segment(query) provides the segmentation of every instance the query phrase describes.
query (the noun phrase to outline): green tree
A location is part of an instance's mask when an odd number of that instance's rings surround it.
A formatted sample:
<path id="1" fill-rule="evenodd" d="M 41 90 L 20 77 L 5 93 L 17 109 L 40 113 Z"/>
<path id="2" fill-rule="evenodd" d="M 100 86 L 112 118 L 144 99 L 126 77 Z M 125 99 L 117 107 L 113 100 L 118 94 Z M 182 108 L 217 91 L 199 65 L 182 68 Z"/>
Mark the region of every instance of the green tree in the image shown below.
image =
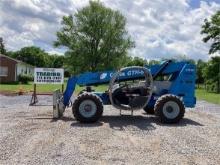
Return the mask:
<path id="1" fill-rule="evenodd" d="M 4 54 L 10 57 L 15 58 L 16 57 L 15 54 L 17 51 L 6 51 L 6 54 Z"/>
<path id="2" fill-rule="evenodd" d="M 149 61 L 148 65 L 149 67 L 153 65 L 160 64 L 160 61 L 154 60 L 150 60 L 152 61 Z"/>
<path id="3" fill-rule="evenodd" d="M 111 9 L 106 7 L 100 2 L 94 1 L 90 1 L 88 6 L 85 7 L 78 11 L 74 15 L 64 16 L 62 22 L 62 26 L 61 30 L 57 32 L 57 41 L 54 42 L 54 46 L 63 46 L 69 49 L 65 54 L 67 58 L 68 66 L 76 73 L 87 71 L 94 71 L 106 69 L 111 69 L 119 67 L 122 65 L 122 61 L 127 54 L 128 49 L 134 46 L 134 44 L 131 40 L 125 28 L 126 22 L 125 18 L 119 11 L 115 11 Z"/>
<path id="4" fill-rule="evenodd" d="M 6 55 L 6 50 L 4 44 L 3 39 L 4 38 L 0 37 L 0 53 Z"/>
<path id="5" fill-rule="evenodd" d="M 49 58 L 47 53 L 43 50 L 40 49 L 40 48 L 33 46 L 29 46 L 31 47 L 26 47 L 22 48 L 18 51 L 13 54 L 13 57 L 17 59 L 32 65 L 34 66 L 41 67 L 47 67 L 49 62 Z"/>
<path id="6" fill-rule="evenodd" d="M 212 57 L 210 61 L 207 64 L 203 70 L 203 74 L 207 88 L 206 88 L 208 91 L 220 93 L 220 57 L 219 57 L 215 56 L 217 57 Z"/>
<path id="7" fill-rule="evenodd" d="M 206 62 L 205 62 L 200 59 L 200 61 L 199 59 L 196 65 L 196 73 L 197 71 L 196 76 L 197 74 L 196 83 L 199 84 L 204 84 L 204 79 L 203 70 L 206 66 L 207 65 Z"/>
<path id="8" fill-rule="evenodd" d="M 55 55 L 48 55 L 49 60 L 48 65 L 48 67 L 55 68 L 62 68 L 64 65 L 64 56 L 53 54 Z"/>
<path id="9" fill-rule="evenodd" d="M 129 62 L 128 60 L 127 66 L 143 66 L 147 64 L 147 61 L 142 58 L 138 57 L 133 57 L 135 58 L 131 58 Z"/>
<path id="10" fill-rule="evenodd" d="M 209 41 L 211 41 L 212 42 L 211 47 L 209 51 L 209 54 L 212 54 L 216 52 L 220 52 L 220 10 L 216 12 L 217 13 L 213 15 L 210 20 L 206 19 L 204 21 L 204 25 L 202 25 L 202 29 L 201 34 L 203 34 L 206 36 L 203 39 L 203 40 L 205 43 Z"/>

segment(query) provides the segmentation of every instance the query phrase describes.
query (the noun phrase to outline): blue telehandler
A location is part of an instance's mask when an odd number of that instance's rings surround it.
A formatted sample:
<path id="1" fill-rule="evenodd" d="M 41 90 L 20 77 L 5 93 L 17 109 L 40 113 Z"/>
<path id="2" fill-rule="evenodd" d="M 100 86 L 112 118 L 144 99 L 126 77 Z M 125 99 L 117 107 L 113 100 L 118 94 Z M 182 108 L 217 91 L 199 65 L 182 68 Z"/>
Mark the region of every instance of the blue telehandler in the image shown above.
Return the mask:
<path id="1" fill-rule="evenodd" d="M 101 117 L 103 113 L 103 105 L 111 105 L 120 110 L 120 115 L 122 110 L 130 110 L 132 115 L 134 110 L 142 109 L 150 114 L 155 114 L 162 123 L 177 123 L 183 118 L 185 111 L 185 107 L 194 107 L 196 103 L 195 92 L 195 85 L 196 69 L 194 65 L 185 61 L 180 62 L 176 62 L 169 60 L 159 64 L 157 64 L 150 67 L 143 67 L 135 66 L 123 68 L 117 71 L 88 72 L 69 78 L 64 94 L 57 90 L 53 92 L 53 114 L 54 118 L 58 118 L 62 117 L 66 107 L 72 105 L 72 111 L 75 118 L 79 121 L 85 123 L 90 123 L 98 121 Z M 94 91 L 91 86 L 97 86 L 103 84 L 109 84 L 107 91 L 103 92 Z M 76 85 L 82 86 L 86 87 L 78 95 L 74 93 Z M 72 95 L 75 97 L 71 100 Z"/>

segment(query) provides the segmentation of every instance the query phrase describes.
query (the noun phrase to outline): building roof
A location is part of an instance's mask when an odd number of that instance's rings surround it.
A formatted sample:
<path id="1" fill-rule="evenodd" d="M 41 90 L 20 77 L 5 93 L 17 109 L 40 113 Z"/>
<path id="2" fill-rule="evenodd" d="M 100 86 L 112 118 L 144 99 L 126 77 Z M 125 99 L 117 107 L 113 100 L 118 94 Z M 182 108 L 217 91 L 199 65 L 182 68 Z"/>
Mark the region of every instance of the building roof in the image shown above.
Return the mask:
<path id="1" fill-rule="evenodd" d="M 16 62 L 17 63 L 24 64 L 32 67 L 35 67 L 31 65 L 24 62 L 11 57 L 1 54 L 0 53 L 0 57 L 4 57 L 11 60 Z"/>
<path id="2" fill-rule="evenodd" d="M 14 61 L 18 63 L 23 61 L 20 61 L 11 57 L 1 54 L 0 53 L 0 57 L 4 57 Z"/>

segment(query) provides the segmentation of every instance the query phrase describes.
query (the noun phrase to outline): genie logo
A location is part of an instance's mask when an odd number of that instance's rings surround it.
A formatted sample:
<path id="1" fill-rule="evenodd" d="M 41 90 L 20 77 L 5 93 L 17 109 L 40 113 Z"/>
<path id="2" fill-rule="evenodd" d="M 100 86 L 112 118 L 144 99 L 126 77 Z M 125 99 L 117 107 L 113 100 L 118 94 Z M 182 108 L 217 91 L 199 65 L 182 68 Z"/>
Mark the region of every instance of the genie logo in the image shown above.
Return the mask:
<path id="1" fill-rule="evenodd" d="M 107 77 L 107 73 L 102 73 L 100 76 L 100 78 L 101 80 L 106 78 Z"/>

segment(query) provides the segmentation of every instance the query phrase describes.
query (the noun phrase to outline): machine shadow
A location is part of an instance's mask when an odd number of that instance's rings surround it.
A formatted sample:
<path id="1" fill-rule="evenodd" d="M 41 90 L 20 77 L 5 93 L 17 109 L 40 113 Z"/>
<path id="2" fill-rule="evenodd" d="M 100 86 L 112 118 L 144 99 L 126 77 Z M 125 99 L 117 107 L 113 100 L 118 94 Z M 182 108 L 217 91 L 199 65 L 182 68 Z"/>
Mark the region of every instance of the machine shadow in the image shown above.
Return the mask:
<path id="1" fill-rule="evenodd" d="M 58 119 L 53 119 L 51 115 L 51 117 L 46 116 L 44 117 L 39 116 L 37 117 L 29 117 L 25 119 L 28 120 L 50 120 L 50 122 L 64 121 L 65 122 L 72 122 L 71 125 L 73 127 L 98 127 L 103 125 L 104 124 L 109 124 L 109 127 L 113 129 L 120 130 L 124 130 L 128 128 L 129 127 L 135 127 L 142 130 L 152 130 L 156 129 L 155 125 L 170 127 L 182 127 L 190 125 L 197 126 L 204 126 L 204 125 L 193 120 L 188 118 L 183 118 L 179 123 L 171 124 L 167 124 L 161 123 L 157 117 L 153 115 L 146 115 L 144 112 L 143 115 L 133 115 L 135 116 L 127 115 L 110 115 L 102 116 L 98 122 L 92 123 L 86 124 L 88 123 L 83 123 L 76 121 L 77 120 L 70 116 L 64 116 Z"/>
<path id="2" fill-rule="evenodd" d="M 181 127 L 190 125 L 197 126 L 204 126 L 204 125 L 195 121 L 188 118 L 183 118 L 183 119 L 178 122 L 180 123 L 170 124 L 163 124 L 158 122 L 158 125 L 174 127 Z"/>
<path id="3" fill-rule="evenodd" d="M 136 130 L 134 129 L 139 129 L 144 131 L 148 131 L 156 129 L 156 127 L 151 123 L 155 123 L 154 119 L 153 118 L 149 118 L 144 116 L 139 116 L 123 115 L 121 116 L 103 116 L 100 120 L 101 122 L 108 123 L 110 127 L 110 128 L 123 131 L 123 130 L 130 129 L 130 128 Z"/>
<path id="4" fill-rule="evenodd" d="M 28 120 L 50 120 L 50 122 L 56 122 L 60 120 L 65 122 L 74 121 L 75 121 L 75 119 L 71 117 L 64 116 L 58 119 L 54 119 L 51 115 L 51 117 L 30 117 L 25 119 Z"/>
<path id="5" fill-rule="evenodd" d="M 102 116 L 102 117 L 99 121 L 95 123 L 91 123 L 87 124 L 78 122 L 74 122 L 70 125 L 73 127 L 96 127 L 101 126 L 105 124 L 109 124 L 109 127 L 113 129 L 123 131 L 123 130 L 132 129 L 132 130 L 139 129 L 143 131 L 150 131 L 156 129 L 157 124 L 158 125 L 160 126 L 171 127 L 182 127 L 190 125 L 197 126 L 205 126 L 201 124 L 188 118 L 183 118 L 179 123 L 171 124 L 166 124 L 160 123 L 160 122 L 157 117 L 152 115 L 146 116 L 136 115 L 138 116 L 122 115 L 123 116 L 117 115 L 119 116 Z"/>
<path id="6" fill-rule="evenodd" d="M 98 122 L 92 123 L 84 123 L 78 122 L 74 122 L 70 125 L 73 127 L 98 127 L 103 125 L 103 123 L 99 121 Z"/>
<path id="7" fill-rule="evenodd" d="M 98 122 L 94 123 L 89 123 L 87 124 L 78 122 L 74 122 L 70 125 L 72 126 L 75 127 L 94 127 L 101 126 L 105 124 L 109 124 L 109 127 L 116 130 L 124 130 L 130 127 L 135 127 L 142 130 L 147 130 L 147 131 L 155 129 L 155 128 L 152 124 L 153 122 L 149 119 L 143 116 L 137 116 L 124 115 L 120 116 L 102 116 Z"/>
<path id="8" fill-rule="evenodd" d="M 72 121 L 76 121 L 75 120 L 73 117 L 63 116 L 62 117 L 58 119 L 53 119 L 52 117 L 51 122 L 55 122 L 59 120 L 66 122 Z"/>

